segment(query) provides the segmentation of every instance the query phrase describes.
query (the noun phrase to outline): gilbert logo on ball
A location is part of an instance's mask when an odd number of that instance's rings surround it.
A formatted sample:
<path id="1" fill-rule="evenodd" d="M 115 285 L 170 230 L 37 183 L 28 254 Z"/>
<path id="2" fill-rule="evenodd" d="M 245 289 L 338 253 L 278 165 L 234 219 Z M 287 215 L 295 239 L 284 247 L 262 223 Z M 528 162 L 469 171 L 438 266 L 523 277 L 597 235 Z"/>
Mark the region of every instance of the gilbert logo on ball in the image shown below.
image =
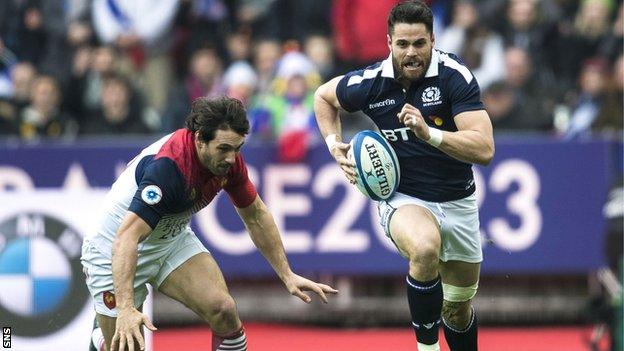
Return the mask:
<path id="1" fill-rule="evenodd" d="M 348 153 L 348 157 L 354 161 L 356 166 L 356 186 L 364 195 L 374 200 L 378 201 L 387 199 L 393 195 L 398 186 L 400 178 L 400 170 L 397 157 L 391 145 L 379 134 L 373 131 L 367 130 L 358 133 L 353 137 L 350 143 L 351 147 Z"/>

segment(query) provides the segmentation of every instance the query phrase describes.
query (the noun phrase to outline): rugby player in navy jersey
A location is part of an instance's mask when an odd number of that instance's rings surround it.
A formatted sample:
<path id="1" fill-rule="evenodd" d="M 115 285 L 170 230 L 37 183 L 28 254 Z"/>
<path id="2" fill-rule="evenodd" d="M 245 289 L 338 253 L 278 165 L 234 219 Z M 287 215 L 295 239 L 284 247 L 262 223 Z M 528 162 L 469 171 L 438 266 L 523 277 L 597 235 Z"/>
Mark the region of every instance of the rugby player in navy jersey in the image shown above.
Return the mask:
<path id="1" fill-rule="evenodd" d="M 147 294 L 146 283 L 150 283 L 160 291 L 190 308 L 210 326 L 213 332 L 212 350 L 247 351 L 247 341 L 233 298 L 229 293 L 218 265 L 189 227 L 191 216 L 211 202 L 220 190 L 225 190 L 243 221 L 254 243 L 269 262 L 290 293 L 308 303 L 312 299 L 303 291 L 313 291 L 326 303 L 327 295 L 338 292 L 329 286 L 311 281 L 293 273 L 288 263 L 276 224 L 248 177 L 247 168 L 240 152 L 249 129 L 245 109 L 239 100 L 224 97 L 211 100 L 206 98 L 196 100 L 186 121 L 186 127 L 164 137 L 145 149 L 129 163 L 127 168 L 114 183 L 106 198 L 104 209 L 95 230 L 84 239 L 82 257 L 87 285 L 94 299 L 97 320 L 105 341 L 105 350 L 131 350 L 144 349 L 142 325 L 155 330 L 147 316 L 139 310 Z"/>
<path id="2" fill-rule="evenodd" d="M 331 153 L 351 183 L 355 182 L 354 163 L 345 157 L 350 144 L 342 142 L 338 110 L 354 111 L 360 110 L 370 117 L 395 150 L 400 163 L 401 177 L 397 193 L 386 201 L 381 201 L 378 205 L 382 226 L 399 251 L 409 262 L 409 273 L 406 280 L 408 302 L 419 351 L 439 350 L 438 327 L 442 322 L 447 342 L 453 351 L 477 351 L 477 321 L 471 302 L 477 290 L 482 256 L 475 188 L 471 164 L 488 165 L 493 158 L 494 146 L 491 122 L 480 99 L 479 87 L 474 77 L 456 56 L 434 49 L 433 17 L 430 9 L 421 2 L 407 1 L 395 6 L 389 14 L 387 39 L 390 55 L 386 60 L 332 79 L 316 90 L 314 105 L 318 125 Z"/>

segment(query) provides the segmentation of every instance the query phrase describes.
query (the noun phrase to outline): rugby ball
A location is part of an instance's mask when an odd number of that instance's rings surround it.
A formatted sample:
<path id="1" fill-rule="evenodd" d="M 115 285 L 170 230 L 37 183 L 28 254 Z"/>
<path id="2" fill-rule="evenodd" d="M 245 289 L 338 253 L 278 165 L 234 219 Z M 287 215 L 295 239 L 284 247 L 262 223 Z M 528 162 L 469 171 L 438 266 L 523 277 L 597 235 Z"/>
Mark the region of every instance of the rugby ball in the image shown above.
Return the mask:
<path id="1" fill-rule="evenodd" d="M 363 194 L 371 199 L 378 201 L 387 199 L 394 194 L 398 186 L 400 178 L 400 170 L 397 157 L 391 145 L 379 134 L 370 130 L 366 130 L 358 133 L 354 136 L 350 142 L 350 148 L 347 154 L 348 158 L 354 161 L 356 170 L 356 186 Z"/>

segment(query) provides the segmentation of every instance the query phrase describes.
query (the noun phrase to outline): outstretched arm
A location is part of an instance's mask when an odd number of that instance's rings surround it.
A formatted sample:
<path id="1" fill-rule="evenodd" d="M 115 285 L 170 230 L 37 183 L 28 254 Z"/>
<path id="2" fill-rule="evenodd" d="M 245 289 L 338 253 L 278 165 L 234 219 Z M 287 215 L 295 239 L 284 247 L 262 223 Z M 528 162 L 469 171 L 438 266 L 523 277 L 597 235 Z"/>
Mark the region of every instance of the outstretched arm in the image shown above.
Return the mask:
<path id="1" fill-rule="evenodd" d="M 139 344 L 142 351 L 144 348 L 144 341 L 140 329 L 141 325 L 145 324 L 151 331 L 156 329 L 146 315 L 137 310 L 134 305 L 134 281 L 137 263 L 137 253 L 138 243 L 146 237 L 152 230 L 144 220 L 133 212 L 129 211 L 120 226 L 113 244 L 112 257 L 112 272 L 116 303 L 118 313 L 115 331 L 111 344 L 111 350 L 124 350 L 127 344 L 129 349 L 134 347 L 135 339 Z"/>
<path id="2" fill-rule="evenodd" d="M 319 295 L 323 302 L 327 303 L 326 293 L 334 294 L 338 292 L 330 286 L 314 282 L 293 273 L 288 263 L 283 245 L 276 225 L 273 217 L 258 195 L 255 200 L 248 206 L 244 208 L 236 208 L 238 213 L 250 234 L 252 240 L 256 246 L 271 265 L 288 290 L 291 294 L 298 297 L 308 304 L 311 301 L 310 297 L 302 291 L 312 291 Z"/>

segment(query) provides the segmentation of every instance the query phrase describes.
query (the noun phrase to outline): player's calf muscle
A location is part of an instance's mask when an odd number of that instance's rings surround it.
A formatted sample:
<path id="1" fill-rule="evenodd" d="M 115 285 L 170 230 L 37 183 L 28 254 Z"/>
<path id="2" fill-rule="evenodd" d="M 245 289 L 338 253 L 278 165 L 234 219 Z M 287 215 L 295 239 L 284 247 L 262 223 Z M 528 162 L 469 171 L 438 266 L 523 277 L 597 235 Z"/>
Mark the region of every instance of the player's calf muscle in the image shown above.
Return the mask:
<path id="1" fill-rule="evenodd" d="M 470 301 L 460 302 L 452 302 L 444 300 L 442 308 L 442 315 L 446 323 L 453 327 L 461 330 L 467 326 L 470 321 L 470 316 L 471 312 L 470 305 Z"/>

